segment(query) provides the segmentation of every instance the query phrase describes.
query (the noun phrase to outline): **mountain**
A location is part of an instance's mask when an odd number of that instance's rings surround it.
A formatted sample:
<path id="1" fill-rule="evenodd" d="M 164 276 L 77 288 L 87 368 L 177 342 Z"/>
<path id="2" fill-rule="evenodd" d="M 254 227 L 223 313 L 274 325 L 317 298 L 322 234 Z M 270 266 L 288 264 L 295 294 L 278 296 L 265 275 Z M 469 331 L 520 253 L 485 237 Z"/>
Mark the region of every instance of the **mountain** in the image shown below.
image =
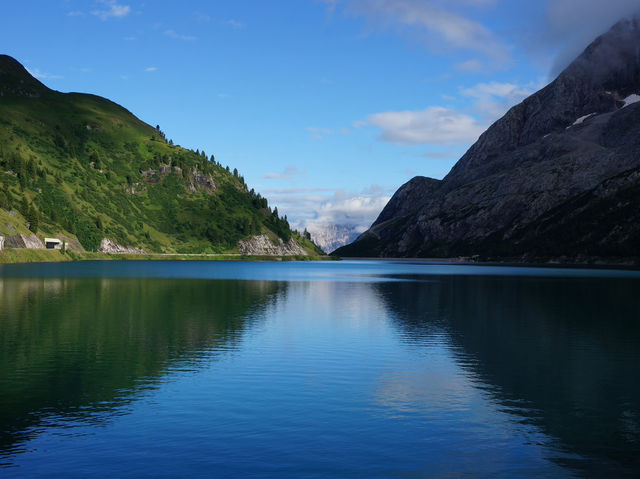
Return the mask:
<path id="1" fill-rule="evenodd" d="M 308 240 L 290 229 L 288 222 L 268 206 L 266 199 L 247 187 L 242 176 L 217 162 L 202 151 L 185 149 L 168 141 L 159 126 L 153 127 L 141 121 L 124 108 L 106 99 L 94 95 L 53 91 L 31 76 L 21 64 L 9 56 L 0 56 L 0 235 L 37 234 L 63 238 L 71 248 L 94 251 L 99 248 L 132 250 L 141 249 L 150 252 L 216 253 L 241 251 L 239 241 L 260 238 L 302 253 L 319 254 L 320 250 Z"/>
<path id="2" fill-rule="evenodd" d="M 640 86 L 640 19 L 634 18 L 620 21 L 610 31 L 596 39 L 557 79 L 513 108 L 485 132 L 457 163 L 442 181 L 417 176 L 399 189 L 370 228 L 354 242 L 333 253 L 342 256 L 417 257 L 478 256 L 483 259 L 511 259 L 531 261 L 562 260 L 586 261 L 595 259 L 630 261 L 640 256 Z"/>
<path id="3" fill-rule="evenodd" d="M 323 251 L 330 252 L 355 240 L 362 233 L 362 228 L 357 225 L 349 224 L 314 224 L 309 229 L 313 240 Z"/>

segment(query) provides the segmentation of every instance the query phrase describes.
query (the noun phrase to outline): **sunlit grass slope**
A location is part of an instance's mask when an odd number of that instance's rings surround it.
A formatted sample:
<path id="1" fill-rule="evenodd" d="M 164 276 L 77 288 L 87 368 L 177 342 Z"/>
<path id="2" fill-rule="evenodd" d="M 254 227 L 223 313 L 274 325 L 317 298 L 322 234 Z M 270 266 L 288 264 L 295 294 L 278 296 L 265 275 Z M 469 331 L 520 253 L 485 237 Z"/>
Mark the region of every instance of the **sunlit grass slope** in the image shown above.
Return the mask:
<path id="1" fill-rule="evenodd" d="M 26 233 L 28 228 L 41 234 L 76 237 L 86 250 L 95 251 L 103 237 L 152 252 L 216 253 L 234 251 L 239 239 L 262 233 L 288 241 L 292 236 L 311 253 L 320 254 L 319 250 L 303 235 L 292 232 L 287 221 L 269 208 L 266 199 L 249 189 L 237 171 L 224 167 L 202 151 L 185 149 L 166 139 L 162 131 L 141 121 L 124 108 L 106 99 L 93 95 L 52 91 L 33 78 L 17 61 L 7 56 L 0 57 L 0 234 Z"/>

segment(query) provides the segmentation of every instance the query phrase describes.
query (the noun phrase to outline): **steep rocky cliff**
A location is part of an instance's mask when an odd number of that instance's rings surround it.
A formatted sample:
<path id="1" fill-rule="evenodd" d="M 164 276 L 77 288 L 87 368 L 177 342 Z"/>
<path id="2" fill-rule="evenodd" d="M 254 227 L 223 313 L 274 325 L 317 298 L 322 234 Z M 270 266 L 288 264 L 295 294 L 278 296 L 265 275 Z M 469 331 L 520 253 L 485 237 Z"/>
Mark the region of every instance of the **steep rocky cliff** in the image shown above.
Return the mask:
<path id="1" fill-rule="evenodd" d="M 335 254 L 346 256 L 423 257 L 479 256 L 483 258 L 521 258 L 530 260 L 608 258 L 631 258 L 640 256 L 637 224 L 631 218 L 638 216 L 638 200 L 631 194 L 639 190 L 640 143 L 640 20 L 636 18 L 622 21 L 596 40 L 553 82 L 512 109 L 485 132 L 442 181 L 417 177 L 401 187 L 371 227 L 353 243 L 337 250 Z M 600 228 L 605 222 L 615 234 Z"/>
<path id="2" fill-rule="evenodd" d="M 279 238 L 275 242 L 269 239 L 268 235 L 259 235 L 239 241 L 238 246 L 240 253 L 248 255 L 269 256 L 307 256 L 308 254 L 292 237 L 286 242 Z"/>

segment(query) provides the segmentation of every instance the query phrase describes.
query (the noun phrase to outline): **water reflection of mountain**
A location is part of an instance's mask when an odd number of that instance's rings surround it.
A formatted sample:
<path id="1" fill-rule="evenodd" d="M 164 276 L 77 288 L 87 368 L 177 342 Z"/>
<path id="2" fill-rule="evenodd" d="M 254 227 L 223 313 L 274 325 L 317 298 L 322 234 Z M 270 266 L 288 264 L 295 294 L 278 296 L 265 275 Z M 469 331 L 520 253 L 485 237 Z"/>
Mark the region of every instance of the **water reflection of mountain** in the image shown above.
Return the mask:
<path id="1" fill-rule="evenodd" d="M 284 283 L 227 281 L 136 279 L 40 279 L 36 280 L 6 279 L 0 282 L 0 455 L 15 452 L 22 442 L 32 436 L 43 420 L 66 418 L 85 421 L 101 421 L 116 409 L 137 397 L 141 391 L 154 385 L 172 367 L 197 367 L 198 363 L 234 346 L 263 308 L 285 287 Z"/>
<path id="2" fill-rule="evenodd" d="M 430 278 L 430 282 L 379 283 L 374 286 L 385 300 L 404 340 L 428 346 L 430 333 L 446 331 L 458 361 L 485 390 L 519 421 L 536 426 L 559 442 L 558 446 L 566 453 L 553 459 L 589 476 L 615 476 L 639 474 L 640 468 L 640 386 L 637 382 L 640 360 L 640 280 L 558 279 L 459 276 Z"/>

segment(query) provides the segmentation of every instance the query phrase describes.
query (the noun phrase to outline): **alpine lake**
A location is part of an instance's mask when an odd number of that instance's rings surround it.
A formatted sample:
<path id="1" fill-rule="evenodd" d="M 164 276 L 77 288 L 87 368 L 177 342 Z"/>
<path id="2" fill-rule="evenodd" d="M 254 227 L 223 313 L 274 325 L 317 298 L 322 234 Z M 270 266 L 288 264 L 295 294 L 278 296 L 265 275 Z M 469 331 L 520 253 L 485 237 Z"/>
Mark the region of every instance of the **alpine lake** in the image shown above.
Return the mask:
<path id="1" fill-rule="evenodd" d="M 256 262 L 107 261 L 0 266 L 0 474 L 1 478 L 356 477 L 364 478 L 539 477 L 640 477 L 640 271 L 621 270 L 515 267 L 399 261 Z"/>

